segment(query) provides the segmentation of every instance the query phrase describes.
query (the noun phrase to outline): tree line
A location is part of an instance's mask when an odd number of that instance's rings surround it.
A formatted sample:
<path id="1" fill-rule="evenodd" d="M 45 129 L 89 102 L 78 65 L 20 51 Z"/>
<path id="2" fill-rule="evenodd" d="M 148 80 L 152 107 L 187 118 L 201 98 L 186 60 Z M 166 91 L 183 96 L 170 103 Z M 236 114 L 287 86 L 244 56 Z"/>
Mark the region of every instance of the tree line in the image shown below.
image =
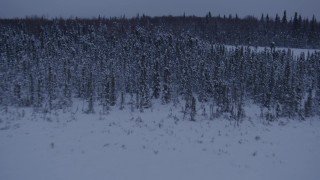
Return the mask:
<path id="1" fill-rule="evenodd" d="M 209 115 L 211 119 L 228 113 L 232 119 L 239 121 L 245 116 L 245 104 L 257 104 L 261 108 L 262 116 L 268 120 L 273 120 L 280 117 L 303 118 L 320 115 L 320 52 L 313 52 L 297 56 L 290 50 L 279 50 L 266 47 L 263 51 L 248 45 L 246 35 L 239 34 L 245 31 L 241 25 L 249 22 L 266 23 L 266 16 L 259 21 L 253 18 L 248 19 L 212 17 L 209 13 L 205 18 L 193 17 L 158 17 L 152 18 L 144 16 L 130 19 L 123 18 L 71 19 L 56 19 L 50 20 L 42 18 L 0 20 L 0 106 L 16 106 L 31 107 L 48 110 L 70 107 L 75 99 L 83 99 L 86 103 L 85 112 L 94 113 L 96 104 L 101 104 L 106 112 L 114 108 L 123 108 L 128 107 L 142 111 L 151 107 L 157 99 L 164 104 L 183 104 L 184 115 L 194 121 L 196 114 Z M 261 46 L 271 43 L 259 35 L 253 44 Z M 227 31 L 216 30 L 215 35 L 215 28 L 229 28 L 238 23 L 238 34 L 234 34 L 233 30 Z M 318 46 L 319 41 L 307 41 L 306 44 L 297 44 L 298 47 Z M 294 25 L 293 21 L 283 21 L 281 32 Z M 291 43 L 289 39 L 285 40 L 280 38 L 283 43 Z M 235 44 L 231 47 L 223 45 L 223 43 Z M 309 31 L 299 30 L 299 33 L 309 33 Z M 283 35 L 271 35 L 275 39 Z M 315 27 L 319 29 L 319 24 L 315 21 Z M 319 30 L 315 30 L 313 35 L 319 34 Z M 269 19 L 270 23 L 275 25 L 275 21 Z M 254 39 L 255 35 L 250 33 L 250 38 Z M 234 40 L 235 35 L 240 38 Z M 298 38 L 297 42 L 303 41 Z"/>

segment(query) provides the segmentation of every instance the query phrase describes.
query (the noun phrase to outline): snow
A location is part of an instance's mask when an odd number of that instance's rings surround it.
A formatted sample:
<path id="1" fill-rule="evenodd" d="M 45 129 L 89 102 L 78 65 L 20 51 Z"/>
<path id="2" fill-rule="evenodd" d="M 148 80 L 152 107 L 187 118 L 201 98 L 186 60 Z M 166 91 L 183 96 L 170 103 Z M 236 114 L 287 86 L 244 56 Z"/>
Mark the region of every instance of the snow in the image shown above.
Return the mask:
<path id="1" fill-rule="evenodd" d="M 267 124 L 256 115 L 253 107 L 246 107 L 251 109 L 239 127 L 232 121 L 222 118 L 211 120 L 207 117 L 198 114 L 196 123 L 182 118 L 181 107 L 166 106 L 159 103 L 141 113 L 140 111 L 131 112 L 129 107 L 121 111 L 115 106 L 107 115 L 96 105 L 94 114 L 86 114 L 81 111 L 81 103 L 74 103 L 73 109 L 64 110 L 57 110 L 51 113 L 36 113 L 30 108 L 16 108 L 0 109 L 0 180 L 35 180 L 39 179 L 54 180 L 102 180 L 106 179 L 119 180 L 141 180 L 148 179 L 157 180 L 178 179 L 191 180 L 198 179 L 205 180 L 218 179 L 222 180 L 237 179 L 258 179 L 262 180 L 279 179 L 302 180 L 300 179 L 317 180 L 320 176 L 320 119 L 308 119 L 304 121 L 283 119 Z"/>
<path id="2" fill-rule="evenodd" d="M 282 50 L 288 51 L 290 49 L 293 56 L 296 57 L 300 57 L 301 53 L 304 53 L 305 58 L 308 54 L 309 52 L 310 54 L 313 53 L 320 52 L 320 49 L 309 49 L 295 48 L 279 47 L 275 47 L 275 50 L 278 51 L 284 51 Z M 264 51 L 266 48 L 269 52 L 270 51 L 270 47 L 256 46 L 258 47 L 252 46 L 238 46 L 239 47 L 244 47 L 244 48 L 248 47 L 252 50 L 257 50 L 259 52 Z M 231 45 L 225 45 L 226 48 L 230 50 L 231 49 L 235 49 L 237 46 Z"/>

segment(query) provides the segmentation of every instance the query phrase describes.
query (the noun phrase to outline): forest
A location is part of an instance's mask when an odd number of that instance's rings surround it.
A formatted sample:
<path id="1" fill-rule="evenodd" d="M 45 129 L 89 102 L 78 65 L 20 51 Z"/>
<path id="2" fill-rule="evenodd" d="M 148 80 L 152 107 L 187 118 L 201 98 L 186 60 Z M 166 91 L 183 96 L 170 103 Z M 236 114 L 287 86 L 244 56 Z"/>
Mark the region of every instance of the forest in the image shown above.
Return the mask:
<path id="1" fill-rule="evenodd" d="M 21 19 L 0 19 L 0 106 L 31 107 L 38 111 L 48 111 L 70 107 L 75 99 L 80 99 L 87 103 L 83 113 L 94 113 L 96 104 L 102 105 L 106 113 L 116 107 L 122 109 L 126 107 L 142 111 L 153 106 L 153 102 L 160 101 L 164 104 L 183 104 L 183 113 L 191 120 L 196 120 L 195 115 L 207 112 L 212 119 L 228 113 L 232 119 L 239 121 L 246 115 L 244 108 L 248 103 L 258 105 L 264 113 L 264 118 L 269 121 L 282 117 L 305 119 L 305 118 L 320 115 L 320 50 L 295 55 L 290 48 L 320 49 L 320 24 L 315 18 L 303 19 L 296 12 L 292 18 L 288 18 L 285 11 L 281 18 L 278 14 L 273 18 L 263 14 L 260 19 L 250 16 L 243 18 L 231 15 L 213 17 L 210 12 L 204 17 L 188 16 L 177 16 L 151 17 L 143 15 L 130 18 L 110 18 L 100 17 L 89 19 L 74 18 L 64 19 L 60 18 L 48 19 L 41 17 L 32 17 Z"/>

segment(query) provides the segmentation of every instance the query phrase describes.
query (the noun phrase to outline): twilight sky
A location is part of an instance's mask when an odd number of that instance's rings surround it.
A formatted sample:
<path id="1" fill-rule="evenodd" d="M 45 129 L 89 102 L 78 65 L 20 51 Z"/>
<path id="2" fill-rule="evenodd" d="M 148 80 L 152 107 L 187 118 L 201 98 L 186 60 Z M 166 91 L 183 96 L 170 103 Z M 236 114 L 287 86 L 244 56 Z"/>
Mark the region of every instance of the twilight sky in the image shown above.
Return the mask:
<path id="1" fill-rule="evenodd" d="M 204 16 L 207 12 L 211 11 L 212 15 L 220 15 L 238 14 L 240 18 L 249 15 L 253 15 L 259 18 L 263 12 L 273 18 L 277 12 L 282 17 L 283 11 L 287 9 L 287 14 L 288 18 L 292 17 L 296 11 L 304 17 L 308 17 L 311 18 L 313 14 L 320 21 L 320 0 L 182 0 L 100 0 L 0 0 L 0 18 L 7 18 L 31 16 L 34 15 L 50 17 L 90 17 L 96 17 L 100 15 L 105 17 L 126 15 L 126 17 L 130 17 L 134 16 L 138 13 L 152 16 L 171 15 L 181 15 L 185 12 L 188 15 Z"/>

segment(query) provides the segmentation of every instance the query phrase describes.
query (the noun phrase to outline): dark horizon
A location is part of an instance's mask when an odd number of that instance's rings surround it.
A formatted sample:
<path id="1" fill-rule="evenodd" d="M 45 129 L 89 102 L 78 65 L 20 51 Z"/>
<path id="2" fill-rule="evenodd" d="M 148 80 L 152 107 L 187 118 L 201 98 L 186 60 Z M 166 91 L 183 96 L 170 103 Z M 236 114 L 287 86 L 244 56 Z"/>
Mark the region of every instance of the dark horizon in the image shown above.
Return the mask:
<path id="1" fill-rule="evenodd" d="M 177 18 L 185 16 L 185 17 L 189 17 L 204 18 L 210 14 L 212 18 L 235 18 L 237 17 L 244 20 L 248 18 L 254 18 L 258 20 L 261 20 L 262 16 L 264 19 L 268 16 L 271 21 L 275 21 L 277 14 L 281 21 L 285 12 L 286 12 L 287 21 L 289 22 L 294 20 L 294 17 L 296 13 L 297 13 L 298 17 L 301 17 L 302 20 L 307 20 L 305 19 L 311 20 L 315 17 L 316 22 L 320 22 L 320 17 L 319 19 L 314 16 L 308 17 L 304 17 L 300 12 L 295 12 L 291 15 L 287 13 L 287 9 L 282 12 L 276 13 L 275 15 L 262 13 L 260 16 L 256 16 L 252 15 L 241 16 L 237 13 L 233 14 L 221 14 L 215 15 L 210 11 L 202 15 L 188 14 L 184 13 L 175 15 L 168 14 L 160 15 L 155 15 L 153 16 L 148 14 L 142 13 L 138 13 L 134 16 L 130 16 L 130 17 L 125 15 L 115 16 L 106 16 L 100 15 L 88 17 L 76 16 L 71 16 L 67 17 L 59 16 L 52 17 L 44 15 L 27 15 L 23 17 L 0 17 L 0 20 L 9 20 L 22 19 L 20 20 L 27 19 L 40 19 L 51 20 L 58 19 L 69 20 L 76 19 L 91 20 L 100 19 L 98 18 L 107 19 L 122 19 L 122 18 L 130 20 L 130 19 L 134 19 L 138 17 L 143 18 L 141 17 L 155 18 L 172 17 Z"/>
<path id="2" fill-rule="evenodd" d="M 236 0 L 217 0 L 213 2 L 206 0 L 193 1 L 187 0 L 182 2 L 178 0 L 165 0 L 160 2 L 152 0 L 140 0 L 133 2 L 134 1 L 122 0 L 115 1 L 109 0 L 92 0 L 89 2 L 82 0 L 58 0 L 54 1 L 42 0 L 31 0 L 27 3 L 22 0 L 2 0 L 0 8 L 0 18 L 24 18 L 27 16 L 43 16 L 49 18 L 68 18 L 72 17 L 87 18 L 91 18 L 100 16 L 108 18 L 125 16 L 128 18 L 134 17 L 138 14 L 142 15 L 143 14 L 153 17 L 158 16 L 179 16 L 185 13 L 188 17 L 193 15 L 203 17 L 209 12 L 211 12 L 212 16 L 237 15 L 241 18 L 248 16 L 253 16 L 258 18 L 263 14 L 273 18 L 278 14 L 281 18 L 284 10 L 286 10 L 288 18 L 293 17 L 295 12 L 301 14 L 302 18 L 307 18 L 311 19 L 313 15 L 319 20 L 320 18 L 320 13 L 317 8 L 320 7 L 320 2 L 316 0 L 306 0 L 302 1 L 298 0 L 287 1 L 283 0 L 272 0 L 268 1 L 256 0 L 244 0 L 240 2 Z"/>

